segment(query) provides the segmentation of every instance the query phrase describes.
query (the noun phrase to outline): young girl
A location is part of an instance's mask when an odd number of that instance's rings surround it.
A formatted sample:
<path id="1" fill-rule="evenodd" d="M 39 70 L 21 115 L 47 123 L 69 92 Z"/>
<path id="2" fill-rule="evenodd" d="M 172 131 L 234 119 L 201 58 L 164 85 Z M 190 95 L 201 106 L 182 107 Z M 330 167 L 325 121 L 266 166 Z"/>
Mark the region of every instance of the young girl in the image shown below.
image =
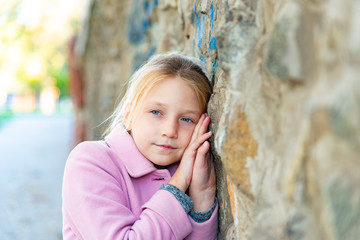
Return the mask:
<path id="1" fill-rule="evenodd" d="M 129 83 L 129 87 L 121 103 L 113 115 L 113 120 L 104 141 L 80 143 L 71 153 L 66 164 L 63 186 L 63 238 L 67 240 L 72 239 L 96 240 L 131 239 L 166 239 L 216 239 L 218 206 L 215 196 L 216 182 L 208 141 L 212 133 L 207 130 L 210 120 L 205 111 L 211 92 L 209 81 L 199 65 L 190 59 L 179 54 L 171 53 L 158 55 L 152 58 L 133 75 Z"/>

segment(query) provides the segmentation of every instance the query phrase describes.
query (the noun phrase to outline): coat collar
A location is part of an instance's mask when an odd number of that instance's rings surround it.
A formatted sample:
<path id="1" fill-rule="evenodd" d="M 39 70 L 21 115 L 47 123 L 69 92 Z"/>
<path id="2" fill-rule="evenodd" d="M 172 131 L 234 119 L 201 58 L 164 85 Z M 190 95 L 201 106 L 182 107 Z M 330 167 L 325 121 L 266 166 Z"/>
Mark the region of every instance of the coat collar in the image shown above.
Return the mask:
<path id="1" fill-rule="evenodd" d="M 136 146 L 131 136 L 122 125 L 123 124 L 118 124 L 110 133 L 109 135 L 105 137 L 105 141 L 109 146 L 118 156 L 121 159 L 130 175 L 135 178 L 143 176 L 158 169 L 144 156 L 140 152 Z"/>

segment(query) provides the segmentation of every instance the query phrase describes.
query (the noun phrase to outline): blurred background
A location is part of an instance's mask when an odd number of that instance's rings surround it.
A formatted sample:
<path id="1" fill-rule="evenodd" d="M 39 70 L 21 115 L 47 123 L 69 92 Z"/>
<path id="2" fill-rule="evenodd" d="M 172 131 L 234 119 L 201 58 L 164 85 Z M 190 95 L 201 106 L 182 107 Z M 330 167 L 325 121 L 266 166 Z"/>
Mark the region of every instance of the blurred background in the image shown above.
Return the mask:
<path id="1" fill-rule="evenodd" d="M 73 105 L 70 97 L 69 64 L 71 40 L 77 33 L 84 19 L 87 0 L 0 0 L 0 165 L 0 239 L 6 240 L 17 239 L 62 239 L 61 230 L 62 226 L 61 209 L 61 188 L 63 169 L 68 154 L 74 143 L 73 129 L 74 123 Z"/>
<path id="2" fill-rule="evenodd" d="M 67 44 L 71 37 L 78 31 L 80 22 L 82 21 L 85 10 L 85 0 L 72 1 L 68 0 L 61 1 L 55 0 L 48 1 L 42 0 L 16 0 L 12 1 L 0 0 L 0 7 L 1 12 L 0 21 L 0 50 L 1 54 L 0 67 L 0 106 L 2 118 L 18 113 L 26 113 L 37 112 L 49 115 L 57 111 L 66 111 L 70 110 L 69 100 L 69 83 Z"/>

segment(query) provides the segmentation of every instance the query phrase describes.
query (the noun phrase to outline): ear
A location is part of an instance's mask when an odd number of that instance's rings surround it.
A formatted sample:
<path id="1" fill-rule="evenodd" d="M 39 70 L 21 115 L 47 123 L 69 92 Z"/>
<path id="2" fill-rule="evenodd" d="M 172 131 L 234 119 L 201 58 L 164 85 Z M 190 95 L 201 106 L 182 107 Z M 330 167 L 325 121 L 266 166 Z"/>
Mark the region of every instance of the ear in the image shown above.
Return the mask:
<path id="1" fill-rule="evenodd" d="M 124 110 L 125 110 L 124 113 L 124 119 L 123 117 L 124 123 L 126 130 L 130 131 L 132 126 L 131 125 L 130 114 L 130 110 L 131 106 L 130 103 L 127 103 Z"/>

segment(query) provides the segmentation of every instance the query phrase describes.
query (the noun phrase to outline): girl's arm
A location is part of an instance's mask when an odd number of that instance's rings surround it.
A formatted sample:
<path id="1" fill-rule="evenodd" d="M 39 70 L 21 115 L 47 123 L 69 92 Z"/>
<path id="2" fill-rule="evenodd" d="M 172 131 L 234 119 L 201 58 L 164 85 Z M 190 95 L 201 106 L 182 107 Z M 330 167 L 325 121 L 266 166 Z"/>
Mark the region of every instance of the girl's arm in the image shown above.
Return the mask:
<path id="1" fill-rule="evenodd" d="M 88 142 L 79 146 L 74 149 L 67 162 L 64 176 L 63 189 L 64 240 L 77 239 L 93 240 L 100 239 L 108 240 L 123 239 L 183 239 L 190 234 L 193 228 L 187 214 L 178 201 L 170 192 L 163 190 L 158 191 L 135 213 L 130 210 L 133 203 L 130 204 L 126 186 L 120 172 L 109 159 L 106 152 L 101 144 L 92 142 Z"/>

